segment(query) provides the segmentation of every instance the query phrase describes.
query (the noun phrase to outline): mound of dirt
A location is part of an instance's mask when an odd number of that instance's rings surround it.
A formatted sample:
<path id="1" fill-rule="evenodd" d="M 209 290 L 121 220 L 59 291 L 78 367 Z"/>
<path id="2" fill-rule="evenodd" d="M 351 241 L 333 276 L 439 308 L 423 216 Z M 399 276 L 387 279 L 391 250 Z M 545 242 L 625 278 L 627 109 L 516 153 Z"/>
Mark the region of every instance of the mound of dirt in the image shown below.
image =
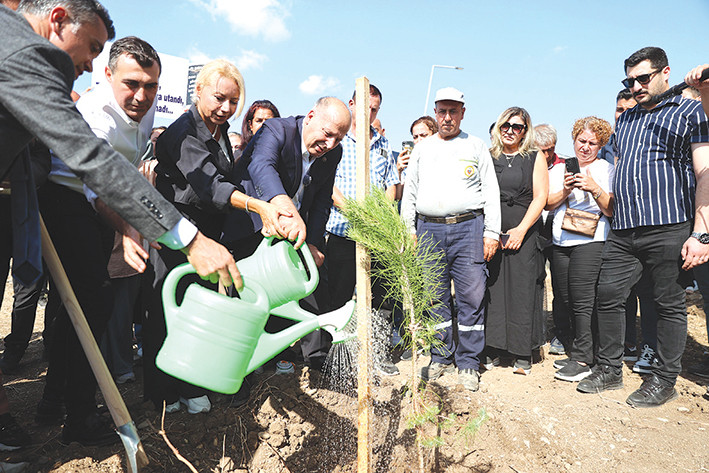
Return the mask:
<path id="1" fill-rule="evenodd" d="M 425 422 L 423 454 L 426 472 L 577 472 L 706 471 L 709 467 L 709 403 L 706 382 L 683 371 L 677 385 L 680 398 L 659 408 L 640 410 L 629 407 L 624 399 L 641 384 L 643 378 L 624 367 L 624 389 L 596 395 L 576 393 L 574 384 L 553 379 L 553 357 L 542 353 L 542 361 L 535 364 L 529 376 L 515 375 L 510 367 L 497 367 L 482 374 L 480 392 L 472 393 L 457 385 L 457 375 L 449 373 L 427 387 L 425 401 L 438 412 Z M 229 396 L 214 394 L 212 412 L 192 416 L 183 411 L 165 415 L 164 433 L 173 445 L 199 472 L 355 472 L 357 457 L 357 398 L 352 389 L 339 389 L 319 373 L 297 366 L 295 374 L 277 375 L 271 362 L 262 374 L 255 375 L 250 401 L 242 407 L 231 407 Z M 46 366 L 42 359 L 43 310 L 39 311 L 33 339 L 18 374 L 4 377 L 13 415 L 31 434 L 35 443 L 30 448 L 0 453 L 0 461 L 29 461 L 28 472 L 126 472 L 124 447 L 85 448 L 75 444 L 64 448 L 59 442 L 60 427 L 42 427 L 33 423 L 35 407 L 42 393 Z M 408 422 L 413 418 L 407 380 L 412 363 L 401 361 L 397 364 L 402 374 L 376 380 L 373 390 L 372 463 L 376 472 L 418 472 L 416 434 Z M 138 428 L 150 464 L 142 472 L 189 472 L 160 435 L 162 414 L 142 400 L 141 367 L 136 367 L 137 382 L 118 386 Z M 700 295 L 688 294 L 689 333 L 683 366 L 698 362 L 706 348 L 706 324 Z M 11 286 L 7 285 L 0 326 L 3 335 L 10 331 Z"/>

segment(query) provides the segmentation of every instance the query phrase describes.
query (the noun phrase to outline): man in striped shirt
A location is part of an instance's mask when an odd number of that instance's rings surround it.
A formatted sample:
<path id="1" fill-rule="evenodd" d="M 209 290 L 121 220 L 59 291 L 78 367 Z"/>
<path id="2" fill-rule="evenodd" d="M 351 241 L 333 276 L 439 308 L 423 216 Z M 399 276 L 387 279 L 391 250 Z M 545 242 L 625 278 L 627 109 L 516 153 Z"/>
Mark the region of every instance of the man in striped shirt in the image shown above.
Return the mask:
<path id="1" fill-rule="evenodd" d="M 709 124 L 699 102 L 676 96 L 659 101 L 656 97 L 669 89 L 669 67 L 665 52 L 661 48 L 647 47 L 632 54 L 624 63 L 626 78 L 622 81 L 631 91 L 638 105 L 619 116 L 616 128 L 616 153 L 618 159 L 614 187 L 614 215 L 612 229 L 605 246 L 598 286 L 598 304 L 599 346 L 596 366 L 590 376 L 580 382 L 577 389 L 581 392 L 590 393 L 623 388 L 622 367 L 624 324 L 624 306 L 631 289 L 639 280 L 644 270 L 650 274 L 657 311 L 657 362 L 653 364 L 651 376 L 627 398 L 627 403 L 635 407 L 654 407 L 678 397 L 674 385 L 681 370 L 680 360 L 686 343 L 687 323 L 684 290 L 678 279 L 681 270 L 688 270 L 709 260 Z"/>

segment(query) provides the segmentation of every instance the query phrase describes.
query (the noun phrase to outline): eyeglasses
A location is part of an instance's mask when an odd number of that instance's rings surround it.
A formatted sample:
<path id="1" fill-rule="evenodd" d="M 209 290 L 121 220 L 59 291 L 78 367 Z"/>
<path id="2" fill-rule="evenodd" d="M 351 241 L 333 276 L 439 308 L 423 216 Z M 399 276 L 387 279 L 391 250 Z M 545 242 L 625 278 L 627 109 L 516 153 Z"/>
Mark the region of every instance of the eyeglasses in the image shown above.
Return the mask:
<path id="1" fill-rule="evenodd" d="M 661 70 L 657 70 L 650 73 L 640 75 L 634 78 L 629 77 L 621 81 L 624 86 L 629 89 L 633 87 L 635 81 L 638 81 L 641 85 L 645 85 L 649 83 L 653 76 Z"/>
<path id="2" fill-rule="evenodd" d="M 509 122 L 505 122 L 500 126 L 500 130 L 505 133 L 509 131 L 511 129 L 514 134 L 521 134 L 527 128 L 526 125 L 518 124 L 510 124 Z"/>

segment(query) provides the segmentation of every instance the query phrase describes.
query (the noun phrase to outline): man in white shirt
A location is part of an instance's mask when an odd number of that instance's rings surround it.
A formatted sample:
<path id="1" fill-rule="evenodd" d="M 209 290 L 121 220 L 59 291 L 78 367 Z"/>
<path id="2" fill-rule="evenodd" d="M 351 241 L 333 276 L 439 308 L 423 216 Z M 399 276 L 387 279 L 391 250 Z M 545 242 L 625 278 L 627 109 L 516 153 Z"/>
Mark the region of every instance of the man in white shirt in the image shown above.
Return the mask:
<path id="1" fill-rule="evenodd" d="M 431 364 L 423 369 L 422 378 L 433 380 L 455 369 L 453 363 L 457 364 L 459 381 L 466 389 L 477 392 L 479 383 L 479 356 L 485 346 L 484 327 L 485 307 L 484 303 L 487 275 L 486 262 L 490 260 L 497 249 L 501 222 L 499 188 L 491 156 L 483 141 L 462 131 L 460 125 L 465 113 L 463 92 L 449 87 L 437 91 L 435 101 L 435 113 L 439 128 L 438 133 L 417 144 L 410 158 L 402 202 L 402 215 L 411 232 L 416 234 L 420 244 L 435 246 L 432 251 L 441 253 L 442 267 L 437 305 L 431 312 L 439 319 L 437 336 L 442 343 L 431 348 Z M 451 280 L 455 283 L 458 312 L 458 344 L 453 340 Z"/>
<path id="2" fill-rule="evenodd" d="M 107 266 L 114 240 L 114 229 L 139 240 L 137 232 L 98 198 L 57 158 L 54 156 L 48 184 L 40 191 L 40 203 L 47 226 L 77 297 L 97 340 L 101 339 L 113 310 L 113 294 Z M 113 148 L 137 167 L 153 126 L 154 106 L 161 66 L 157 52 L 147 43 L 139 38 L 128 37 L 116 41 L 111 48 L 106 74 L 107 82 L 84 95 L 77 103 L 77 108 L 97 136 L 107 141 Z M 75 441 L 87 446 L 108 444 L 120 440 L 108 420 L 97 414 L 95 401 L 96 381 L 66 312 L 62 306 L 55 323 L 45 390 L 37 410 L 37 417 L 40 422 L 51 422 L 60 419 L 66 405 L 66 419 L 62 437 L 64 443 Z M 148 254 L 134 241 L 126 239 L 136 266 Z"/>

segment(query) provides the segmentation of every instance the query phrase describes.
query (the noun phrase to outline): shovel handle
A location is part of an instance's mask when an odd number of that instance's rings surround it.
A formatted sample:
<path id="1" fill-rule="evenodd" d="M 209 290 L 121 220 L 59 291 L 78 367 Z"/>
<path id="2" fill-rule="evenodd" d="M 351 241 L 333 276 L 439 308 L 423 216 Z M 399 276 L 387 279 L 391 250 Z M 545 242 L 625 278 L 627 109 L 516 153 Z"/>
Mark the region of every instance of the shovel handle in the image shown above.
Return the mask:
<path id="1" fill-rule="evenodd" d="M 131 417 L 101 354 L 95 339 L 68 279 L 43 220 L 40 214 L 41 235 L 43 255 L 58 291 L 94 374 L 115 424 L 119 429 L 124 425 L 132 423 Z M 147 465 L 148 459 L 138 438 L 139 449 L 136 455 L 139 465 Z"/>

